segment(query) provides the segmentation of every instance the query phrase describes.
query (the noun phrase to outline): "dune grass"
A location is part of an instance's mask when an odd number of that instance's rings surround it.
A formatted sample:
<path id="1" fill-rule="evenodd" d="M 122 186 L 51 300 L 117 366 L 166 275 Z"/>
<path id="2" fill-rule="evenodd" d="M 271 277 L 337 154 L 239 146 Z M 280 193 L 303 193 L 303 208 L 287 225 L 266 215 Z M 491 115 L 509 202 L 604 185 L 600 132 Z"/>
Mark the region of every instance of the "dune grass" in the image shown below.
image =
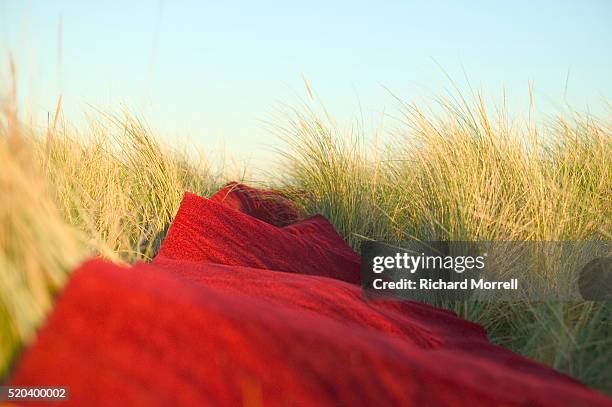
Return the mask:
<path id="1" fill-rule="evenodd" d="M 283 187 L 299 203 L 305 214 L 321 213 L 328 217 L 349 243 L 357 249 L 363 239 L 400 240 L 408 236 L 426 240 L 565 240 L 610 239 L 612 176 L 611 121 L 577 114 L 538 128 L 533 122 L 511 121 L 503 110 L 492 116 L 481 98 L 441 102 L 436 114 L 403 104 L 395 136 L 384 143 L 363 133 L 359 125 L 343 132 L 329 116 L 303 106 L 291 113 L 286 121 L 271 128 L 285 143 L 281 149 L 283 179 L 270 177 L 269 184 Z M 162 146 L 143 123 L 131 117 L 102 116 L 83 133 L 56 125 L 39 133 L 18 124 L 9 113 L 0 119 L 0 333 L 0 377 L 10 372 L 10 365 L 24 345 L 28 344 L 51 308 L 54 296 L 65 282 L 72 267 L 87 256 L 98 254 L 119 262 L 147 261 L 154 256 L 176 211 L 184 189 L 206 196 L 222 184 L 204 161 L 194 162 L 192 155 Z M 567 373 L 600 390 L 612 392 L 612 305 L 592 302 L 566 303 L 460 303 L 444 304 L 462 316 L 485 325 L 491 340 Z"/>
<path id="2" fill-rule="evenodd" d="M 482 97 L 476 95 L 468 101 L 462 98 L 441 100 L 436 108 L 425 111 L 414 105 L 402 104 L 395 137 L 383 144 L 373 135 L 365 135 L 358 124 L 343 133 L 326 112 L 305 108 L 292 111 L 286 124 L 274 128 L 286 143 L 279 152 L 285 157 L 282 183 L 290 188 L 306 213 L 321 213 L 328 217 L 350 244 L 357 248 L 363 239 L 378 239 L 397 242 L 410 237 L 422 240 L 524 241 L 610 240 L 612 228 L 612 121 L 578 114 L 553 119 L 538 127 L 533 120 L 511 120 L 503 109 L 491 113 Z M 442 304 L 468 319 L 484 325 L 491 340 L 566 373 L 597 389 L 612 393 L 612 304 L 589 302 L 524 302 L 502 303 L 455 302 Z M 552 274 L 549 283 L 554 286 L 556 276 Z"/>
<path id="3" fill-rule="evenodd" d="M 0 134 L 0 246 L 0 378 L 9 371 L 10 365 L 23 346 L 29 343 L 52 306 L 53 297 L 65 282 L 71 269 L 87 256 L 100 255 L 116 262 L 148 261 L 155 254 L 177 210 L 184 191 L 188 190 L 206 196 L 220 185 L 204 160 L 195 163 L 192 154 L 168 149 L 158 143 L 144 124 L 131 116 L 113 117 L 104 115 L 83 134 L 64 128 L 51 129 L 38 133 L 21 126 L 7 115 L 1 123 Z"/>

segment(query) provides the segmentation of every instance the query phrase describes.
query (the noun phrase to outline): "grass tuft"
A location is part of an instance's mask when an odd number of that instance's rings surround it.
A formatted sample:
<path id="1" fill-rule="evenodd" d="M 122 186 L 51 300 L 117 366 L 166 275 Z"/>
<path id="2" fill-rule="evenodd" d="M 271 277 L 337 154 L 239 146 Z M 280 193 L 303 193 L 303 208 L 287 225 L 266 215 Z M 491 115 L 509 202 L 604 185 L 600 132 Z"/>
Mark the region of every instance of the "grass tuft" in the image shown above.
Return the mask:
<path id="1" fill-rule="evenodd" d="M 477 95 L 471 100 L 460 98 L 440 101 L 436 109 L 423 110 L 415 105 L 402 104 L 398 133 L 382 146 L 376 134 L 370 139 L 356 126 L 341 132 L 329 115 L 309 108 L 290 111 L 286 125 L 274 128 L 285 144 L 281 149 L 284 163 L 282 184 L 286 185 L 306 213 L 323 213 L 356 249 L 364 238 L 401 242 L 406 239 L 460 241 L 544 241 L 609 240 L 611 235 L 612 209 L 610 194 L 612 190 L 612 122 L 576 113 L 536 127 L 534 120 L 511 120 L 504 109 L 491 114 L 483 98 Z M 442 304 L 466 318 L 484 325 L 492 341 L 565 372 L 600 390 L 612 392 L 612 304 L 587 302 L 569 303 L 532 302 L 496 303 L 457 302 Z M 546 276 L 551 285 L 563 276 L 554 273 Z"/>
<path id="2" fill-rule="evenodd" d="M 7 374 L 11 363 L 21 348 L 29 343 L 52 306 L 54 296 L 64 284 L 71 269 L 88 256 L 99 255 L 117 262 L 132 262 L 151 259 L 155 254 L 177 210 L 184 190 L 207 196 L 220 184 L 204 161 L 196 162 L 185 152 L 173 151 L 160 145 L 143 123 L 130 115 L 119 117 L 104 116 L 92 124 L 86 135 L 62 128 L 39 133 L 24 130 L 15 119 L 0 121 L 0 160 L 2 168 L 0 175 L 0 307 L 0 377 Z"/>
<path id="3" fill-rule="evenodd" d="M 381 144 L 378 131 L 370 141 L 358 124 L 343 131 L 328 113 L 304 107 L 291 111 L 286 122 L 273 129 L 284 141 L 282 179 L 270 183 L 283 186 L 306 214 L 323 213 L 355 249 L 364 238 L 400 241 L 409 237 L 424 240 L 513 240 L 538 241 L 611 239 L 612 208 L 609 197 L 612 190 L 612 122 L 577 113 L 536 127 L 534 120 L 510 120 L 506 111 L 491 114 L 483 98 L 441 100 L 436 113 L 403 103 L 396 136 Z M 63 126 L 56 113 L 53 127 L 41 133 L 18 124 L 14 109 L 7 109 L 0 119 L 0 333 L 0 377 L 5 376 L 22 347 L 30 343 L 73 267 L 87 256 L 100 255 L 118 262 L 148 261 L 155 255 L 177 210 L 184 189 L 207 197 L 222 184 L 205 161 L 194 161 L 193 155 L 161 145 L 144 123 L 131 116 L 101 116 L 84 134 Z M 612 304 L 587 302 L 563 303 L 493 303 L 457 302 L 444 305 L 466 318 L 485 325 L 491 340 L 576 377 L 596 389 L 612 393 Z"/>

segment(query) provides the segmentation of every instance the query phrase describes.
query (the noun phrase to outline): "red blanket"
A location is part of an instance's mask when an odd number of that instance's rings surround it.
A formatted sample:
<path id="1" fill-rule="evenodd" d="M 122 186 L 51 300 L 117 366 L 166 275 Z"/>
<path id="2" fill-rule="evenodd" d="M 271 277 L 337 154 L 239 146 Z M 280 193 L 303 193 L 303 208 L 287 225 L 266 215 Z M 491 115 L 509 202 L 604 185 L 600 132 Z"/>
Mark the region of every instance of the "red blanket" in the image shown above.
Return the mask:
<path id="1" fill-rule="evenodd" d="M 277 194 L 232 184 L 209 200 L 187 193 L 155 262 L 126 268 L 93 259 L 77 269 L 36 341 L 20 361 L 11 382 L 17 385 L 58 385 L 70 387 L 69 405 L 251 406 L 412 405 L 545 405 L 558 406 L 611 405 L 610 400 L 561 374 L 488 342 L 482 327 L 459 318 L 447 311 L 414 302 L 365 302 L 359 294 L 359 256 L 346 245 L 327 220 L 321 216 L 299 221 L 294 204 Z"/>

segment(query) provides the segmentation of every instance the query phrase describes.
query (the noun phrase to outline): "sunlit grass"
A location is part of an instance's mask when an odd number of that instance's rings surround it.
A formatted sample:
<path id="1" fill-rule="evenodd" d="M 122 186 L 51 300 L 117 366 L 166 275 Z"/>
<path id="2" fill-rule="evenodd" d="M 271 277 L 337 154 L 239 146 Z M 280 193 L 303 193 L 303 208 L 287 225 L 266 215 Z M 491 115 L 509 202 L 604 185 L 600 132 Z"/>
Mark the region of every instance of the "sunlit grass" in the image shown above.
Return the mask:
<path id="1" fill-rule="evenodd" d="M 436 114 L 413 105 L 402 105 L 395 136 L 384 144 L 378 134 L 366 135 L 358 124 L 343 131 L 327 113 L 320 114 L 306 106 L 290 112 L 288 119 L 271 129 L 286 142 L 280 151 L 283 161 L 282 179 L 269 178 L 270 183 L 284 188 L 298 202 L 305 214 L 323 213 L 355 249 L 363 239 L 401 240 L 410 237 L 426 240 L 561 240 L 610 239 L 612 212 L 609 195 L 612 190 L 611 120 L 575 114 L 537 126 L 533 120 L 510 120 L 504 110 L 491 114 L 481 97 L 470 101 L 441 101 Z M 86 131 L 71 130 L 55 119 L 49 129 L 38 132 L 23 126 L 8 112 L 0 121 L 0 375 L 7 374 L 10 365 L 24 345 L 29 344 L 53 303 L 53 297 L 67 280 L 70 270 L 87 256 L 101 255 L 122 263 L 153 258 L 178 207 L 184 189 L 208 197 L 221 183 L 204 161 L 194 161 L 193 155 L 161 145 L 144 124 L 131 116 L 100 116 Z M 565 372 L 594 387 L 608 391 L 612 390 L 612 305 L 599 303 L 461 303 L 445 304 L 462 316 L 485 325 L 491 340 Z"/>
<path id="2" fill-rule="evenodd" d="M 164 148 L 141 122 L 132 117 L 107 117 L 103 116 L 83 134 L 65 129 L 49 129 L 41 134 L 27 130 L 7 117 L 0 129 L 0 323 L 0 378 L 22 346 L 29 343 L 52 305 L 54 295 L 68 278 L 69 271 L 87 256 L 100 255 L 118 262 L 148 261 L 155 254 L 177 210 L 184 191 L 188 190 L 206 196 L 219 185 L 205 162 L 194 162 L 192 155 Z"/>
<path id="3" fill-rule="evenodd" d="M 477 95 L 472 99 L 441 100 L 436 109 L 424 110 L 414 105 L 402 104 L 397 134 L 382 146 L 376 135 L 364 134 L 357 125 L 343 132 L 326 113 L 308 107 L 289 112 L 287 123 L 273 128 L 286 143 L 280 150 L 285 159 L 282 183 L 294 191 L 294 197 L 307 213 L 323 212 L 356 249 L 364 238 L 400 241 L 410 238 L 423 240 L 524 241 L 609 240 L 612 228 L 612 122 L 576 113 L 535 126 L 535 120 L 511 120 L 503 109 L 491 114 L 484 100 Z M 567 373 L 597 388 L 612 392 L 612 304 L 587 302 L 571 303 L 492 303 L 456 302 L 445 305 L 464 317 L 485 325 L 491 340 Z M 561 276 L 547 275 L 551 285 Z"/>

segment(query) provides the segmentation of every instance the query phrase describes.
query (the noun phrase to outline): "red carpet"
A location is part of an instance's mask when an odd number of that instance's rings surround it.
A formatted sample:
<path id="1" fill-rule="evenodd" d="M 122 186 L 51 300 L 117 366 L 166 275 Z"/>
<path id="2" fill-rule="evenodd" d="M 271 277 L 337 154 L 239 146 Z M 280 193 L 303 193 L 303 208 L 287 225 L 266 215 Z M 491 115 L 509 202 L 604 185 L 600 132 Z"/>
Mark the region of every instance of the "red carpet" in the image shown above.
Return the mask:
<path id="1" fill-rule="evenodd" d="M 276 193 L 231 184 L 209 200 L 187 193 L 157 258 L 151 263 L 125 268 L 99 260 L 89 261 L 76 270 L 34 345 L 22 356 L 11 382 L 18 385 L 61 385 L 70 387 L 70 400 L 62 405 L 157 406 L 284 406 L 491 405 L 566 406 L 612 405 L 610 400 L 563 375 L 488 342 L 482 328 L 447 311 L 412 302 L 364 302 L 360 297 L 358 256 L 342 240 L 327 220 L 320 216 L 300 221 L 294 204 Z"/>

